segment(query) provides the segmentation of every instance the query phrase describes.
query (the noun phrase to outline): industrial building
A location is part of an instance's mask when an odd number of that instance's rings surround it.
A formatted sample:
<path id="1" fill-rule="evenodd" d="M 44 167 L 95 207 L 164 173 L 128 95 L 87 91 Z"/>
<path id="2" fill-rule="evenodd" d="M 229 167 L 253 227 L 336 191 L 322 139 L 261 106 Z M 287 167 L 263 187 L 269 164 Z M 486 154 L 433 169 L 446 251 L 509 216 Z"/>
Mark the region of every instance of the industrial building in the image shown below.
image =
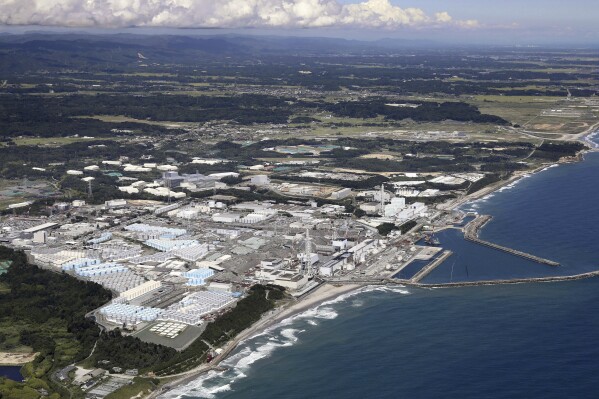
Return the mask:
<path id="1" fill-rule="evenodd" d="M 352 194 L 352 190 L 349 188 L 344 188 L 337 191 L 335 191 L 332 193 L 330 198 L 333 199 L 337 200 L 344 199 L 348 197 Z"/>
<path id="2" fill-rule="evenodd" d="M 384 206 L 384 216 L 387 217 L 393 217 L 395 216 L 406 207 L 406 202 L 405 198 L 401 197 L 396 197 L 392 198 L 390 203 Z"/>
<path id="3" fill-rule="evenodd" d="M 199 190 L 206 189 L 214 189 L 219 178 L 211 176 L 207 176 L 199 173 L 193 174 L 186 174 L 180 175 L 175 171 L 168 171 L 163 173 L 162 179 L 155 181 L 159 184 L 169 188 L 174 188 L 181 187 L 183 183 L 187 183 L 190 188 L 192 187 Z"/>
<path id="4" fill-rule="evenodd" d="M 348 252 L 343 253 L 338 253 L 333 255 L 332 259 L 320 265 L 319 270 L 320 275 L 329 277 L 334 275 L 340 271 L 345 269 L 347 264 L 351 262 L 352 254 Z"/>
<path id="5" fill-rule="evenodd" d="M 419 202 L 414 203 L 409 205 L 404 209 L 395 215 L 396 220 L 399 222 L 403 222 L 408 221 L 421 216 L 428 210 L 427 206 L 423 203 Z"/>
<path id="6" fill-rule="evenodd" d="M 71 250 L 65 247 L 53 248 L 47 248 L 37 247 L 31 250 L 31 256 L 35 263 L 43 267 L 59 268 L 60 269 L 63 265 L 86 257 L 86 252 L 79 250 Z"/>
<path id="7" fill-rule="evenodd" d="M 212 220 L 216 222 L 227 223 L 234 223 L 239 221 L 243 216 L 243 215 L 239 213 L 235 213 L 230 212 L 226 213 L 217 213 L 212 216 Z"/>
<path id="8" fill-rule="evenodd" d="M 141 296 L 149 293 L 158 289 L 162 286 L 162 282 L 151 280 L 144 283 L 126 291 L 121 293 L 120 296 L 128 301 L 135 299 Z"/>
<path id="9" fill-rule="evenodd" d="M 105 208 L 108 209 L 113 209 L 125 207 L 127 206 L 127 201 L 123 199 L 117 199 L 113 200 L 105 201 Z"/>
<path id="10" fill-rule="evenodd" d="M 255 176 L 251 176 L 250 182 L 252 185 L 261 186 L 267 186 L 270 184 L 270 180 L 268 176 L 266 175 L 253 175 Z"/>

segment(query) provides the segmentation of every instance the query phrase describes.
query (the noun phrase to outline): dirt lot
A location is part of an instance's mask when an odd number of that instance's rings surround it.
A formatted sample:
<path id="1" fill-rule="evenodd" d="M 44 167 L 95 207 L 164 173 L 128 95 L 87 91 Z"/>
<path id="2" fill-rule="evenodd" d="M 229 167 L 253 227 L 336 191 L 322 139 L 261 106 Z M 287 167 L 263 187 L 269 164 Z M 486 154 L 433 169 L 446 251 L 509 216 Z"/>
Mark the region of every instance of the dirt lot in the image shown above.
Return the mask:
<path id="1" fill-rule="evenodd" d="M 38 353 L 20 353 L 4 352 L 0 352 L 0 365 L 22 365 L 30 362 L 34 360 Z"/>

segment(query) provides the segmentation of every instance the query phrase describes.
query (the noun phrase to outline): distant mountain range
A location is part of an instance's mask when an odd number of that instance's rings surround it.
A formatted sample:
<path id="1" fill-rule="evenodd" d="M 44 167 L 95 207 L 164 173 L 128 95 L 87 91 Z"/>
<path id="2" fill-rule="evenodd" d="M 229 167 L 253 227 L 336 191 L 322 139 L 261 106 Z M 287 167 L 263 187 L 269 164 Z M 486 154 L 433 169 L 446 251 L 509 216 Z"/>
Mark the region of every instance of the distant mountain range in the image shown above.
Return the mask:
<path id="1" fill-rule="evenodd" d="M 307 52 L 335 54 L 349 52 L 373 53 L 392 49 L 434 47 L 439 46 L 432 41 L 417 41 L 393 39 L 382 39 L 374 41 L 363 41 L 334 38 L 312 37 L 249 36 L 231 35 L 200 36 L 123 34 L 97 35 L 86 33 L 72 33 L 64 34 L 39 31 L 20 35 L 5 33 L 0 33 L 0 48 L 40 49 L 71 51 L 112 48 L 116 45 L 122 48 L 130 48 L 178 51 L 183 50 L 192 50 L 217 54 L 229 53 L 233 54 L 266 53 L 281 52 L 286 53 Z"/>
<path id="2" fill-rule="evenodd" d="M 141 62 L 165 64 L 177 63 L 184 65 L 195 65 L 199 59 L 229 57 L 248 60 L 261 57 L 308 56 L 314 55 L 335 57 L 342 54 L 363 55 L 379 55 L 411 50 L 437 47 L 433 42 L 386 39 L 368 42 L 338 38 L 261 36 L 227 34 L 217 35 L 157 35 L 124 33 L 110 34 L 92 34 L 83 32 L 77 33 L 72 32 L 64 33 L 38 31 L 21 34 L 0 33 L 0 74 L 17 74 L 31 70 L 62 68 L 82 68 L 88 70 L 103 64 L 104 68 L 133 66 Z M 138 57 L 138 53 L 143 54 L 144 58 Z"/>

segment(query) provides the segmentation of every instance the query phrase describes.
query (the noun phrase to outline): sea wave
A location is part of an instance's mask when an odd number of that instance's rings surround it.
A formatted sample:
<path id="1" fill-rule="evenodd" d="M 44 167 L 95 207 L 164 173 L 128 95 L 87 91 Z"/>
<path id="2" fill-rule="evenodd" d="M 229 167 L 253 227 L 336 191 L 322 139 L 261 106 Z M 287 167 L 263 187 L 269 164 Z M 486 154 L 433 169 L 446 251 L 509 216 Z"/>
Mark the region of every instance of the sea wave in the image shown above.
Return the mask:
<path id="1" fill-rule="evenodd" d="M 599 144 L 593 140 L 599 135 L 599 130 L 597 130 L 593 132 L 585 137 L 585 141 L 590 144 L 591 148 L 599 148 Z"/>
<path id="2" fill-rule="evenodd" d="M 344 302 L 358 295 L 370 292 L 381 292 L 405 295 L 411 294 L 405 286 L 398 286 L 369 286 L 340 296 L 322 303 L 312 308 L 290 317 L 242 342 L 236 351 L 220 364 L 225 371 L 210 371 L 200 376 L 191 382 L 176 388 L 160 396 L 163 399 L 198 398 L 214 399 L 222 392 L 230 391 L 235 382 L 246 377 L 248 371 L 256 361 L 270 357 L 277 349 L 294 345 L 300 340 L 299 335 L 307 330 L 303 327 L 319 326 L 319 321 L 330 320 L 337 318 L 339 314 L 332 306 Z M 357 304 L 363 305 L 364 301 L 360 299 L 353 299 L 349 306 L 353 306 Z"/>
<path id="3" fill-rule="evenodd" d="M 215 398 L 218 393 L 230 391 L 231 387 L 230 383 L 219 383 L 215 380 L 219 379 L 222 372 L 210 371 L 197 379 L 190 383 L 172 390 L 160 396 L 160 398 L 176 399 L 190 397 L 211 399 Z"/>
<path id="4" fill-rule="evenodd" d="M 400 285 L 398 286 L 385 286 L 377 287 L 372 290 L 377 291 L 378 291 L 390 293 L 398 293 L 404 295 L 409 295 L 410 291 L 405 288 L 405 286 Z"/>
<path id="5" fill-rule="evenodd" d="M 460 209 L 467 212 L 474 212 L 480 209 L 482 204 L 483 205 L 493 198 L 499 193 L 511 190 L 524 181 L 534 175 L 530 173 L 526 173 L 515 180 L 499 188 L 495 191 L 484 196 L 484 197 L 470 201 L 462 205 Z M 553 164 L 543 168 L 540 172 L 559 166 L 558 164 Z"/>
<path id="6" fill-rule="evenodd" d="M 351 306 L 356 308 L 361 307 L 364 305 L 364 301 L 357 299 L 352 301 Z"/>

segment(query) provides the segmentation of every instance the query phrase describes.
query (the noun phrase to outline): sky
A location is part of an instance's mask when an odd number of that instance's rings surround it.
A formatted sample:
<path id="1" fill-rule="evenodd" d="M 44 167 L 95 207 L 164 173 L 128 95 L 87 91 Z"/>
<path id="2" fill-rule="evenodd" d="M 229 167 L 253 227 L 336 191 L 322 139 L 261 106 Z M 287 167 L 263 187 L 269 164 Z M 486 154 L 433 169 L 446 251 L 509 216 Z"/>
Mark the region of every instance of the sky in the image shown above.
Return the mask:
<path id="1" fill-rule="evenodd" d="M 448 42 L 507 44 L 516 45 L 577 43 L 599 45 L 599 0 L 282 0 L 0 0 L 0 31 L 19 32 L 30 30 L 71 28 L 105 32 L 131 30 L 150 33 L 180 29 L 188 35 L 191 29 L 216 29 L 227 32 L 261 34 L 342 37 L 357 39 L 391 38 Z"/>

